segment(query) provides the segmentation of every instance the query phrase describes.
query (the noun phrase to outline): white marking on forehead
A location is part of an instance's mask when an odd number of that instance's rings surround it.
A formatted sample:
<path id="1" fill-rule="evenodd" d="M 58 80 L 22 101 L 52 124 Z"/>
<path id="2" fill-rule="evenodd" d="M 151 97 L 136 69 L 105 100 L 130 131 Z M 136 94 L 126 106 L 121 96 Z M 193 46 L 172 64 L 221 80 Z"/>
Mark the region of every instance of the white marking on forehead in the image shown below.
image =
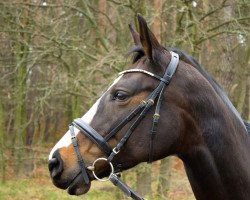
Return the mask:
<path id="1" fill-rule="evenodd" d="M 96 114 L 100 101 L 102 97 L 100 97 L 96 102 L 88 111 L 81 119 L 88 124 L 90 124 L 92 120 L 93 119 L 95 114 Z"/>
<path id="2" fill-rule="evenodd" d="M 105 93 L 111 89 L 121 78 L 124 75 L 122 75 L 115 79 L 114 81 L 111 85 L 95 103 L 87 112 L 81 119 L 85 122 L 90 125 L 96 113 L 101 100 Z M 64 147 L 68 147 L 71 143 L 71 135 L 69 129 L 65 134 L 57 143 L 53 148 L 50 153 L 49 156 L 49 160 L 52 159 L 53 154 L 56 150 L 61 148 Z M 76 135 L 80 132 L 79 131 L 78 129 L 74 127 L 75 136 Z"/>
<path id="3" fill-rule="evenodd" d="M 58 149 L 63 147 L 67 147 L 71 142 L 71 135 L 69 129 L 64 136 L 60 139 L 52 149 L 49 155 L 49 160 L 52 159 L 53 153 Z M 74 126 L 74 132 L 77 133 L 78 133 L 78 128 L 77 130 Z"/>
<path id="4" fill-rule="evenodd" d="M 57 143 L 53 148 L 50 153 L 49 158 L 49 160 L 52 159 L 52 156 L 55 151 L 60 148 L 64 147 L 68 147 L 71 143 L 71 134 L 69 130 L 65 133 L 65 134 Z M 90 124 L 94 116 L 97 111 L 98 106 L 101 98 L 99 98 L 96 102 L 88 111 L 81 119 L 88 124 Z M 78 129 L 74 127 L 75 136 L 76 135 L 80 132 L 79 131 Z"/>

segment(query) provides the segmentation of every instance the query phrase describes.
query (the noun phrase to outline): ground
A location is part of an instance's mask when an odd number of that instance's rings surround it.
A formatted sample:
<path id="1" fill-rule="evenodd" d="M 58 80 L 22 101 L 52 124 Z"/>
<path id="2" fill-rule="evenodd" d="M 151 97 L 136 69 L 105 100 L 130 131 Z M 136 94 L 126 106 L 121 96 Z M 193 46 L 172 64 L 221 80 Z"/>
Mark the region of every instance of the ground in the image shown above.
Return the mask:
<path id="1" fill-rule="evenodd" d="M 33 200 L 44 200 L 42 199 L 51 200 L 81 199 L 90 200 L 103 200 L 126 199 L 130 199 L 123 195 L 120 191 L 110 183 L 105 182 L 105 183 L 95 181 L 92 185 L 91 189 L 86 195 L 78 197 L 73 196 L 69 196 L 66 191 L 56 188 L 52 183 L 49 177 L 46 167 L 42 166 L 40 168 L 38 167 L 34 173 L 31 178 L 25 178 L 23 177 L 16 179 L 11 178 L 4 183 L 0 183 L 0 200 L 24 200 L 28 199 Z M 168 194 L 168 198 L 157 197 L 157 194 L 153 194 L 153 197 L 147 197 L 147 199 L 161 200 L 165 199 L 172 200 L 193 200 L 195 199 L 193 195 L 189 184 L 184 170 L 181 161 L 176 159 L 177 158 L 172 158 L 171 181 L 170 190 Z M 134 170 L 127 172 L 127 176 L 133 176 Z M 153 173 L 157 173 L 157 163 L 156 166 L 152 168 L 154 170 Z M 132 187 L 133 184 L 127 183 Z"/>

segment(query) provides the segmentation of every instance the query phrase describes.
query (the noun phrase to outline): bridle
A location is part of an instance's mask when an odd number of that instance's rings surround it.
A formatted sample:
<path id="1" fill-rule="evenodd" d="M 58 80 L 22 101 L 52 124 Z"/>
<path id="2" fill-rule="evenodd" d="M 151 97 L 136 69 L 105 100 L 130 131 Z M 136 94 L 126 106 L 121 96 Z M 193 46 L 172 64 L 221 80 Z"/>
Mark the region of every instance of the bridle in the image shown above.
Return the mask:
<path id="1" fill-rule="evenodd" d="M 114 171 L 115 171 L 113 166 L 112 161 L 115 155 L 118 154 L 121 149 L 127 141 L 135 129 L 146 115 L 149 110 L 154 104 L 156 99 L 157 101 L 155 112 L 153 118 L 152 127 L 150 131 L 150 136 L 149 157 L 148 161 L 149 163 L 153 161 L 153 141 L 155 137 L 156 133 L 156 129 L 160 116 L 160 109 L 163 97 L 163 93 L 165 88 L 170 82 L 177 68 L 179 61 L 179 55 L 171 51 L 171 60 L 167 67 L 163 77 L 161 77 L 145 70 L 137 69 L 132 69 L 123 71 L 118 75 L 129 73 L 142 73 L 157 79 L 161 82 L 158 85 L 148 97 L 144 100 L 135 108 L 114 128 L 104 137 L 103 137 L 97 132 L 89 125 L 79 118 L 74 120 L 70 125 L 69 128 L 71 135 L 72 144 L 74 148 L 85 184 L 88 184 L 90 181 L 86 171 L 86 167 L 79 150 L 74 130 L 74 126 L 75 127 L 80 130 L 81 133 L 88 137 L 91 141 L 97 145 L 100 150 L 105 154 L 107 158 L 99 158 L 95 160 L 91 168 L 92 173 L 97 180 L 103 180 L 96 176 L 95 171 L 95 164 L 100 161 L 105 161 L 109 164 L 111 171 L 109 176 L 107 180 L 109 180 L 115 185 L 119 187 L 123 192 L 129 196 L 134 199 L 144 199 L 131 189 L 131 188 L 121 181 Z M 126 124 L 136 117 L 137 117 L 121 139 L 113 149 L 111 147 L 108 143 L 108 140 L 118 133 Z"/>
<path id="2" fill-rule="evenodd" d="M 160 82 L 156 88 L 151 92 L 145 100 L 144 100 L 135 108 L 114 128 L 104 137 L 103 137 L 97 132 L 89 125 L 79 118 L 74 120 L 69 126 L 69 128 L 71 135 L 72 144 L 74 148 L 85 184 L 88 184 L 90 181 L 86 171 L 86 167 L 79 150 L 74 130 L 74 127 L 80 130 L 81 133 L 88 137 L 91 141 L 97 145 L 100 150 L 105 154 L 107 158 L 99 158 L 95 160 L 92 166 L 88 167 L 92 172 L 94 177 L 98 180 L 104 181 L 101 179 L 95 174 L 95 164 L 100 161 L 105 161 L 109 164 L 111 172 L 107 180 L 110 180 L 113 184 L 117 186 L 128 196 L 134 199 L 144 199 L 141 197 L 122 181 L 119 178 L 115 173 L 120 171 L 118 166 L 118 171 L 115 171 L 112 161 L 116 154 L 118 154 L 131 135 L 135 129 L 146 115 L 149 110 L 154 104 L 157 99 L 155 110 L 153 117 L 152 127 L 150 131 L 149 157 L 148 161 L 150 164 L 153 160 L 153 153 L 154 145 L 153 141 L 157 132 L 156 128 L 160 117 L 160 109 L 163 97 L 164 89 L 170 82 L 177 68 L 179 61 L 179 55 L 171 51 L 171 60 L 167 67 L 163 77 L 154 74 L 148 71 L 140 69 L 132 69 L 123 71 L 118 75 L 129 73 L 142 73 L 146 75 L 150 76 L 159 80 Z M 132 124 L 121 139 L 113 149 L 108 143 L 108 140 L 114 136 L 129 122 L 136 117 Z"/>

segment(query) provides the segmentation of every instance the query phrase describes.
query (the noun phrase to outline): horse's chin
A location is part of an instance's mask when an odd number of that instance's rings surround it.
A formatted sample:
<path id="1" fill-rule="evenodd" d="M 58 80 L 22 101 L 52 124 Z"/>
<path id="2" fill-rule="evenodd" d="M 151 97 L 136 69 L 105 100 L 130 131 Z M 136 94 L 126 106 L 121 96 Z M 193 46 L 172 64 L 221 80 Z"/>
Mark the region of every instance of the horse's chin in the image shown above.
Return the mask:
<path id="1" fill-rule="evenodd" d="M 69 186 L 67 190 L 67 192 L 71 195 L 81 195 L 87 193 L 89 191 L 91 184 L 91 182 L 90 182 L 87 184 L 86 185 L 83 181 L 83 177 L 80 175 L 78 175 L 72 182 Z"/>

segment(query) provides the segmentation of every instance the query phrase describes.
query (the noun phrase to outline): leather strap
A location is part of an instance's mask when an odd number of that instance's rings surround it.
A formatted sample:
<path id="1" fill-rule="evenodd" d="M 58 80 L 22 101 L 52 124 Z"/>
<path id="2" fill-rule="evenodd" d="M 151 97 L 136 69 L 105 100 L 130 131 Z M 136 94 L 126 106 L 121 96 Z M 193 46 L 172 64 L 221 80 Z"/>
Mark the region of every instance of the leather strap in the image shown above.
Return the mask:
<path id="1" fill-rule="evenodd" d="M 153 116 L 152 126 L 150 132 L 150 136 L 149 153 L 149 158 L 148 163 L 151 163 L 153 160 L 153 151 L 154 147 L 153 145 L 153 141 L 155 137 L 157 132 L 156 128 L 158 124 L 160 116 L 160 109 L 163 98 L 163 95 L 165 87 L 169 84 L 177 68 L 179 61 L 179 55 L 173 52 L 169 52 L 171 53 L 171 60 L 167 67 L 166 71 L 163 77 L 164 80 L 165 78 L 165 81 L 162 81 L 159 85 L 159 86 L 162 85 L 160 88 L 160 92 L 158 98 L 157 104 L 155 110 L 155 112 Z"/>
<path id="2" fill-rule="evenodd" d="M 102 136 L 98 133 L 89 125 L 80 118 L 76 118 L 72 123 L 72 124 L 81 131 L 79 132 L 85 135 L 101 149 L 106 155 L 107 156 L 109 156 L 112 151 L 112 148 L 110 146 Z"/>
<path id="3" fill-rule="evenodd" d="M 114 128 L 105 136 L 105 140 L 107 141 L 111 138 L 122 128 L 137 115 L 146 105 L 146 101 L 142 101 L 127 117 L 123 120 Z"/>
<path id="4" fill-rule="evenodd" d="M 81 169 L 81 172 L 83 176 L 85 184 L 89 184 L 90 181 L 85 168 L 85 164 L 81 156 L 78 146 L 74 130 L 74 126 L 70 125 L 69 128 L 70 131 L 72 144 L 74 148 L 76 156 L 77 156 L 78 162 Z"/>
<path id="5" fill-rule="evenodd" d="M 143 198 L 138 194 L 134 191 L 127 185 L 117 176 L 115 174 L 111 174 L 109 178 L 111 182 L 121 190 L 123 191 L 123 193 L 127 195 L 127 196 L 132 198 L 136 200 L 144 200 L 144 198 Z"/>

